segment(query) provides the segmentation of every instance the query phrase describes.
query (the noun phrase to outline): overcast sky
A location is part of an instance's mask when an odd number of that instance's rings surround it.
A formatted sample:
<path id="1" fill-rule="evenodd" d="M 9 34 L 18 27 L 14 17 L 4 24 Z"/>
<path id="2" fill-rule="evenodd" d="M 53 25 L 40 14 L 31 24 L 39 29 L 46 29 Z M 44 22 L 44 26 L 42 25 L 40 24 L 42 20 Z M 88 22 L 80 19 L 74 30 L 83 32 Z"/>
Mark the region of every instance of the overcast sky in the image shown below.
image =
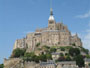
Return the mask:
<path id="1" fill-rule="evenodd" d="M 48 23 L 48 19 L 50 15 L 50 0 L 0 0 L 0 63 L 3 63 L 3 58 L 8 58 L 11 54 L 15 40 L 18 39 L 25 37 L 28 32 L 34 32 L 36 28 L 38 28 L 47 27 Z M 63 19 L 63 23 L 68 26 L 68 28 L 72 33 L 73 34 L 78 33 L 79 37 L 82 39 L 83 45 L 86 48 L 90 49 L 90 0 L 53 0 L 53 9 L 54 15 L 56 22 L 61 22 Z"/>

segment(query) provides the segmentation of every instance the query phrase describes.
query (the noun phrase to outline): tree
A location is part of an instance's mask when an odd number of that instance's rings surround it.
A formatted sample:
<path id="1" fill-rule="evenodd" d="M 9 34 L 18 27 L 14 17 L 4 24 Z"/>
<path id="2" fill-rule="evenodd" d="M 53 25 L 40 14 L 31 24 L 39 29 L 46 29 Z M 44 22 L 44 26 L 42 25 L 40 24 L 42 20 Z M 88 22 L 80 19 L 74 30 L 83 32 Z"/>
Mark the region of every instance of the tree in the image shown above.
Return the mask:
<path id="1" fill-rule="evenodd" d="M 47 59 L 46 55 L 42 54 L 39 56 L 39 60 L 42 61 L 46 62 L 47 60 Z"/>
<path id="2" fill-rule="evenodd" d="M 24 56 L 24 60 L 27 61 L 35 61 L 35 60 L 37 56 L 33 53 L 35 52 L 30 52 L 32 53 L 25 53 Z"/>
<path id="3" fill-rule="evenodd" d="M 39 47 L 40 46 L 40 42 L 36 44 L 36 47 Z"/>
<path id="4" fill-rule="evenodd" d="M 69 50 L 69 54 L 72 56 L 76 56 L 80 54 L 80 50 L 77 48 L 70 48 Z"/>
<path id="5" fill-rule="evenodd" d="M 90 55 L 86 55 L 86 58 L 90 58 Z"/>
<path id="6" fill-rule="evenodd" d="M 71 57 L 70 56 L 66 56 L 66 61 L 71 61 Z"/>
<path id="7" fill-rule="evenodd" d="M 4 65 L 2 64 L 0 64 L 0 68 L 4 68 Z"/>
<path id="8" fill-rule="evenodd" d="M 60 47 L 61 51 L 65 51 L 65 48 L 64 47 Z"/>
<path id="9" fill-rule="evenodd" d="M 11 58 L 15 57 L 16 58 L 24 56 L 24 54 L 26 50 L 24 49 L 22 49 L 18 48 L 14 50 L 11 56 Z"/>
<path id="10" fill-rule="evenodd" d="M 47 55 L 46 53 L 46 57 L 49 61 L 50 60 L 52 59 L 52 55 L 48 53 Z"/>
<path id="11" fill-rule="evenodd" d="M 75 57 L 76 63 L 79 67 L 84 67 L 84 59 L 82 55 L 79 55 Z"/>
<path id="12" fill-rule="evenodd" d="M 62 53 L 60 53 L 60 56 L 64 56 L 64 54 Z"/>
<path id="13" fill-rule="evenodd" d="M 59 57 L 60 58 L 56 61 L 65 61 L 65 57 L 63 56 Z"/>
<path id="14" fill-rule="evenodd" d="M 50 48 L 50 52 L 53 53 L 51 52 L 56 52 L 56 48 Z"/>

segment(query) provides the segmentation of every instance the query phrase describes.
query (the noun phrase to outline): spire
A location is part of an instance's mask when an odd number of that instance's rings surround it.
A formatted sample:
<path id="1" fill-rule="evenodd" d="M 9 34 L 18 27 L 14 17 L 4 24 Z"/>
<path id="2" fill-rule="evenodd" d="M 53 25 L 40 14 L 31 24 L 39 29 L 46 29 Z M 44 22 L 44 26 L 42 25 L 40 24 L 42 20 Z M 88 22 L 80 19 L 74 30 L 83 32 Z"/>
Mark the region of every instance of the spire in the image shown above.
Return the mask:
<path id="1" fill-rule="evenodd" d="M 49 20 L 54 20 L 53 13 L 52 4 L 52 0 L 50 0 L 50 15 Z"/>
<path id="2" fill-rule="evenodd" d="M 53 15 L 53 10 L 54 9 L 50 8 L 50 15 Z"/>
<path id="3" fill-rule="evenodd" d="M 52 3 L 52 0 L 50 0 L 50 15 L 53 15 Z"/>

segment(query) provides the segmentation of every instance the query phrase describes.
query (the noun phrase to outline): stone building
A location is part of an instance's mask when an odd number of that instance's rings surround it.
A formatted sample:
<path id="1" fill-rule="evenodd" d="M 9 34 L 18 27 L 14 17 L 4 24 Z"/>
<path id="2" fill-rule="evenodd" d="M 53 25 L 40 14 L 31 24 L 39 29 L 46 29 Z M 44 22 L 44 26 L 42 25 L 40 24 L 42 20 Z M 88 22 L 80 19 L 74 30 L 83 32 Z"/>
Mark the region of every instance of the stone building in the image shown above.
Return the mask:
<path id="1" fill-rule="evenodd" d="M 42 47 L 43 45 L 52 46 L 70 46 L 75 43 L 77 47 L 78 46 L 82 46 L 82 43 L 80 39 L 77 34 L 73 36 L 72 36 L 70 31 L 68 30 L 67 26 L 62 23 L 56 23 L 55 19 L 54 18 L 52 8 L 50 10 L 50 16 L 48 22 L 48 27 L 40 29 L 36 29 L 36 31 L 32 33 L 28 33 L 26 37 L 27 38 L 21 39 L 16 40 L 14 47 L 14 49 L 19 48 L 26 48 L 27 46 L 28 50 L 27 48 L 28 53 L 29 51 L 33 51 L 35 48 L 37 43 L 40 43 Z"/>
<path id="2" fill-rule="evenodd" d="M 90 59 L 85 59 L 85 68 L 90 68 Z"/>

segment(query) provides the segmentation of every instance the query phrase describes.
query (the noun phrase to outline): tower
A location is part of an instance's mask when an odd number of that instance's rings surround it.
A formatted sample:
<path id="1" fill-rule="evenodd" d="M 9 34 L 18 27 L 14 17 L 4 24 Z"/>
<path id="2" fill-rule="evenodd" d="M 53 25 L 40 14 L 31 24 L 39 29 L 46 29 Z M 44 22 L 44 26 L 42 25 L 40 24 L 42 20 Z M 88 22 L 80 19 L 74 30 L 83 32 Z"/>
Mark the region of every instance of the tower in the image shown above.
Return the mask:
<path id="1" fill-rule="evenodd" d="M 55 26 L 56 26 L 55 20 L 53 14 L 52 4 L 52 0 L 49 2 L 51 3 L 50 12 L 50 16 L 48 22 L 48 29 L 51 30 L 55 30 Z"/>

